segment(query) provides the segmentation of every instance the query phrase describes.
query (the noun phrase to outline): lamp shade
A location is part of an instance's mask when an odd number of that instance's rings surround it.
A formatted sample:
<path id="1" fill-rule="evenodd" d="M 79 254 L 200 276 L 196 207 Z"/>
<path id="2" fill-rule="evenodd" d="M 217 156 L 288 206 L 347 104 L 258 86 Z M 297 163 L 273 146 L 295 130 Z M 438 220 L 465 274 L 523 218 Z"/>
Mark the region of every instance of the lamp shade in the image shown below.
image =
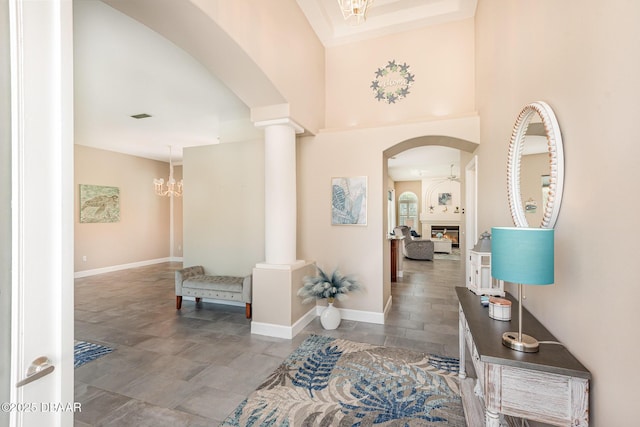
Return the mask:
<path id="1" fill-rule="evenodd" d="M 491 266 L 492 277 L 512 283 L 538 285 L 554 284 L 554 229 L 532 228 L 492 227 Z"/>

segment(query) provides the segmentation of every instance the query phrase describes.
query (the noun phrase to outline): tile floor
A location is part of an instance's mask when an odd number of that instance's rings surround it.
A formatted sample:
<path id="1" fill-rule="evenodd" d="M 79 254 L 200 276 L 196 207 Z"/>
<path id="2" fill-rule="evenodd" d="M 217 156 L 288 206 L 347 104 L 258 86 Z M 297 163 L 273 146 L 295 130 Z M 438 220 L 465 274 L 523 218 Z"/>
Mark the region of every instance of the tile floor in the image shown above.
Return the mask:
<path id="1" fill-rule="evenodd" d="M 76 413 L 75 426 L 159 427 L 216 426 L 252 391 L 310 334 L 337 336 L 356 341 L 416 349 L 443 355 L 458 356 L 457 301 L 454 286 L 464 286 L 464 262 L 449 260 L 430 261 L 405 261 L 404 277 L 392 285 L 393 304 L 385 325 L 344 321 L 336 331 L 324 331 L 317 318 L 292 340 L 277 339 L 250 334 L 250 321 L 245 318 L 243 307 L 185 301 L 181 311 L 175 311 L 174 271 L 181 267 L 181 263 L 167 263 L 76 279 L 75 284 L 75 339 L 111 346 L 116 351 L 75 369 L 75 401 L 82 403 L 82 412 Z"/>

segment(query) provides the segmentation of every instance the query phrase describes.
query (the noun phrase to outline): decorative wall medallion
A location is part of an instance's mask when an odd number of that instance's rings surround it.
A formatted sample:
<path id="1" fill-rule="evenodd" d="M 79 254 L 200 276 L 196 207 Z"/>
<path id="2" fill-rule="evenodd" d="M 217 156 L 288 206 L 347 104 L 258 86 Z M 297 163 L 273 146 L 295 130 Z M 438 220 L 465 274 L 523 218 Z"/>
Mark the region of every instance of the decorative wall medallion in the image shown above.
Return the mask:
<path id="1" fill-rule="evenodd" d="M 409 66 L 405 63 L 397 65 L 395 60 L 391 60 L 384 68 L 379 68 L 375 73 L 376 78 L 372 82 L 370 86 L 377 100 L 386 102 L 389 104 L 395 103 L 399 100 L 404 99 L 410 93 L 409 89 L 413 84 L 415 79 L 415 75 L 410 73 Z"/>

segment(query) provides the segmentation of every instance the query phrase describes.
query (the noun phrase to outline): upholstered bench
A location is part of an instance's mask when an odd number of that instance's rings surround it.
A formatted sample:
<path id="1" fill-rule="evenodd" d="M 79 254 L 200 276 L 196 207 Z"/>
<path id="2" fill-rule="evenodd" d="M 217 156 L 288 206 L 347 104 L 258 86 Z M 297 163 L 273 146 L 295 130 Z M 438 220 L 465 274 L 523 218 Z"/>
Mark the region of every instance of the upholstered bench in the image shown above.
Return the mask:
<path id="1" fill-rule="evenodd" d="M 194 296 L 197 303 L 203 298 L 208 298 L 241 302 L 245 302 L 246 312 L 246 317 L 251 319 L 252 280 L 250 275 L 243 277 L 226 276 L 206 275 L 203 266 L 194 266 L 175 271 L 176 309 L 181 309 L 182 301 L 182 296 Z"/>

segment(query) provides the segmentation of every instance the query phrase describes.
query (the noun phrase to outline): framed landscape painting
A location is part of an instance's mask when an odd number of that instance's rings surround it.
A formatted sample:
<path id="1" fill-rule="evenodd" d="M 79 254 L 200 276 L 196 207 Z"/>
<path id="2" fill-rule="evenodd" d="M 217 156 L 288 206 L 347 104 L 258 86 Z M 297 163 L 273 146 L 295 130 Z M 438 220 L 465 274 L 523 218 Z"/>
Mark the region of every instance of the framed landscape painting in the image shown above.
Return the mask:
<path id="1" fill-rule="evenodd" d="M 340 177 L 332 178 L 331 186 L 332 213 L 331 217 L 332 225 L 367 225 L 367 176 L 361 177 Z"/>
<path id="2" fill-rule="evenodd" d="M 92 185 L 86 185 L 80 184 L 80 223 L 112 223 L 120 221 L 119 188 L 115 187 Z"/>

